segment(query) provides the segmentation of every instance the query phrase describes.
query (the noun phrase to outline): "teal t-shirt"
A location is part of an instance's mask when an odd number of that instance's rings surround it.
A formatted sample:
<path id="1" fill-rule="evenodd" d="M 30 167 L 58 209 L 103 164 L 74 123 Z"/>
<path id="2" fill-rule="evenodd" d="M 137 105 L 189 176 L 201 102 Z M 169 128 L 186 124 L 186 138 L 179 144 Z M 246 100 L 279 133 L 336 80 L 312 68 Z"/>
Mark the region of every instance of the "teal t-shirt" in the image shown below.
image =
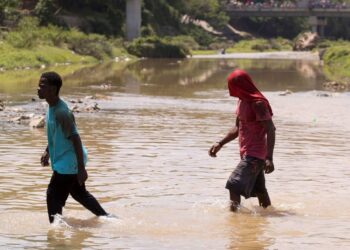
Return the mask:
<path id="1" fill-rule="evenodd" d="M 77 174 L 78 170 L 78 166 L 77 159 L 73 144 L 69 137 L 78 134 L 74 117 L 72 113 L 69 109 L 66 103 L 60 99 L 56 105 L 49 108 L 46 117 L 48 144 L 48 146 L 51 164 L 52 169 L 57 172 L 61 174 Z M 87 153 L 85 147 L 83 146 L 84 163 L 86 164 L 87 160 Z"/>

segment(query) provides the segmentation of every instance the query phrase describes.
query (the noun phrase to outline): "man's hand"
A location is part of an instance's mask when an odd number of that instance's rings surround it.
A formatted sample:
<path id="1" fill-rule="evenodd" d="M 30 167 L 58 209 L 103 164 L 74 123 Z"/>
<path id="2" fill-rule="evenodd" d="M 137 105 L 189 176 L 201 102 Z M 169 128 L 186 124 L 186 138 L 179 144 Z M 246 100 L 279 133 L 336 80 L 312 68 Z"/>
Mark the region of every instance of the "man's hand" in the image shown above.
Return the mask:
<path id="1" fill-rule="evenodd" d="M 77 175 L 79 185 L 83 185 L 86 180 L 88 179 L 88 175 L 86 170 L 83 166 L 83 168 L 78 168 L 78 172 Z"/>
<path id="2" fill-rule="evenodd" d="M 274 170 L 274 164 L 272 160 L 268 159 L 266 159 L 265 162 L 265 167 L 264 165 L 265 173 L 267 174 L 272 173 Z"/>
<path id="3" fill-rule="evenodd" d="M 44 166 L 49 166 L 49 154 L 46 150 L 41 157 L 41 165 Z"/>
<path id="4" fill-rule="evenodd" d="M 215 143 L 209 150 L 208 152 L 209 156 L 214 157 L 216 157 L 216 154 L 221 148 L 222 147 L 221 144 L 217 143 Z"/>

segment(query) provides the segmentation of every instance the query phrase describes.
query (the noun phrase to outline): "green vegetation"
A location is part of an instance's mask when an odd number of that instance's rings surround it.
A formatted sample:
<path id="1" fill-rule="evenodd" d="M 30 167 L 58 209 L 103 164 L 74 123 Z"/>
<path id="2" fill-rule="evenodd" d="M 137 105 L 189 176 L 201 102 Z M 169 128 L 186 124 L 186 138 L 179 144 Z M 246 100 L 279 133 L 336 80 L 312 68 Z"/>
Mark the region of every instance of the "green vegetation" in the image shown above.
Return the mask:
<path id="1" fill-rule="evenodd" d="M 240 41 L 233 46 L 227 49 L 226 51 L 227 53 L 248 52 L 252 52 L 273 51 L 291 51 L 292 49 L 292 42 L 286 39 L 280 38 L 276 38 L 278 39 L 260 39 L 246 40 Z"/>
<path id="2" fill-rule="evenodd" d="M 83 56 L 72 53 L 71 51 L 55 47 L 45 46 L 38 46 L 32 49 L 19 49 L 15 48 L 8 44 L 2 43 L 0 46 L 0 68 L 5 69 L 15 69 L 31 67 L 41 67 L 44 65 L 48 65 L 80 63 L 90 63 L 95 62 L 96 64 L 96 59 L 89 56 Z"/>
<path id="3" fill-rule="evenodd" d="M 244 17 L 237 19 L 232 19 L 231 24 L 238 29 L 251 33 L 256 36 L 260 37 L 269 38 L 282 37 L 288 39 L 292 39 L 296 37 L 300 33 L 310 29 L 307 18 L 285 17 Z"/>
<path id="4" fill-rule="evenodd" d="M 19 22 L 16 28 L 10 32 L 3 32 L 0 37 L 0 67 L 4 69 L 9 69 L 31 67 L 39 67 L 42 65 L 50 65 L 66 63 L 86 63 L 97 62 L 101 60 L 106 60 L 118 56 L 124 56 L 128 53 L 119 45 L 120 41 L 109 39 L 103 35 L 91 34 L 86 34 L 74 29 L 64 29 L 53 25 L 43 26 L 39 26 L 38 19 L 31 17 L 24 17 Z"/>
<path id="5" fill-rule="evenodd" d="M 219 52 L 215 50 L 194 50 L 190 52 L 192 53 L 190 54 L 195 55 L 211 55 L 216 54 Z"/>
<path id="6" fill-rule="evenodd" d="M 133 55 L 140 57 L 157 58 L 184 58 L 190 53 L 186 46 L 182 46 L 179 42 L 176 44 L 172 42 L 172 39 L 161 39 L 158 37 L 147 37 L 145 38 L 140 38 L 136 39 L 131 43 L 127 47 L 128 52 Z"/>
<path id="7" fill-rule="evenodd" d="M 280 18 L 252 18 L 229 19 L 225 12 L 227 0 L 142 0 L 142 24 L 141 31 L 142 37 L 132 42 L 127 43 L 123 38 L 125 34 L 125 18 L 126 0 L 78 0 L 74 1 L 64 0 L 35 0 L 31 1 L 13 0 L 0 0 L 0 69 L 18 69 L 30 67 L 41 67 L 60 64 L 67 64 L 94 63 L 111 60 L 116 57 L 129 57 L 133 55 L 139 57 L 156 57 L 182 58 L 190 54 L 213 54 L 225 49 L 227 53 L 273 51 L 292 51 L 292 44 L 291 40 L 301 32 L 309 29 L 307 19 L 286 17 Z M 349 78 L 349 43 L 325 41 L 318 46 L 319 51 L 325 50 L 324 57 L 326 75 L 333 79 L 336 73 L 339 77 Z M 350 36 L 349 19 L 330 18 L 325 29 L 325 33 L 336 38 L 348 39 Z M 237 36 L 232 37 L 232 33 L 225 33 L 225 26 L 228 22 L 239 30 L 250 32 L 259 39 L 242 40 Z M 193 20 L 204 20 L 219 31 L 224 32 L 223 36 L 214 35 L 195 24 Z M 184 15 L 188 17 L 186 22 L 182 22 Z"/>
<path id="8" fill-rule="evenodd" d="M 326 41 L 320 45 L 323 47 L 327 47 L 323 55 L 324 67 L 324 71 L 328 78 L 332 80 L 343 81 L 341 80 L 350 81 L 350 42 L 344 41 L 330 42 L 332 41 Z"/>

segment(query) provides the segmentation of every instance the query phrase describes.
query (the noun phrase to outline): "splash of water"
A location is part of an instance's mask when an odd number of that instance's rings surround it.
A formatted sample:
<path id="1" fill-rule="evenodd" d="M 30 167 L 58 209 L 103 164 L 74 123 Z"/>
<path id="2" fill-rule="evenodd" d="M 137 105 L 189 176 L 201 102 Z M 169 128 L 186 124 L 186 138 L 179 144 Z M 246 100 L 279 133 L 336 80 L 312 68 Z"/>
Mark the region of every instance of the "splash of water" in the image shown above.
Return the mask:
<path id="1" fill-rule="evenodd" d="M 56 214 L 52 216 L 54 217 L 54 222 L 52 224 L 53 227 L 62 227 L 71 229 L 73 227 L 71 226 L 65 221 L 63 216 L 60 214 Z"/>

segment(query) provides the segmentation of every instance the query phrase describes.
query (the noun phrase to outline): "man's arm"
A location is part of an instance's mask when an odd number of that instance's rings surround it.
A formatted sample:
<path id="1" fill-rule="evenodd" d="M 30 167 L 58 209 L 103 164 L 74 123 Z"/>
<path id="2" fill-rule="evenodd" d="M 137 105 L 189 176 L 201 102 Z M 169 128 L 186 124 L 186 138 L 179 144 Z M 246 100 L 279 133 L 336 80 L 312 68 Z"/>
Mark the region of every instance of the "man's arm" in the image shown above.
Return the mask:
<path id="1" fill-rule="evenodd" d="M 269 119 L 271 120 L 261 121 L 261 123 L 265 130 L 267 135 L 267 154 L 265 164 L 265 171 L 267 174 L 273 172 L 274 170 L 273 158 L 273 154 L 275 142 L 275 131 L 276 129 L 272 120 L 273 119 Z"/>
<path id="2" fill-rule="evenodd" d="M 208 152 L 211 157 L 216 157 L 216 154 L 222 147 L 223 146 L 229 142 L 237 138 L 238 136 L 239 124 L 239 120 L 237 116 L 236 121 L 236 123 L 234 127 L 230 129 L 224 138 L 218 142 L 217 142 L 210 148 Z"/>
<path id="3" fill-rule="evenodd" d="M 80 136 L 77 134 L 75 134 L 71 136 L 68 138 L 72 141 L 77 159 L 78 165 L 78 181 L 81 186 L 88 178 L 87 172 L 85 168 L 83 152 L 82 144 Z"/>
<path id="4" fill-rule="evenodd" d="M 48 166 L 49 164 L 49 151 L 48 146 L 47 146 L 44 153 L 42 154 L 41 159 L 41 165 L 44 166 Z"/>

